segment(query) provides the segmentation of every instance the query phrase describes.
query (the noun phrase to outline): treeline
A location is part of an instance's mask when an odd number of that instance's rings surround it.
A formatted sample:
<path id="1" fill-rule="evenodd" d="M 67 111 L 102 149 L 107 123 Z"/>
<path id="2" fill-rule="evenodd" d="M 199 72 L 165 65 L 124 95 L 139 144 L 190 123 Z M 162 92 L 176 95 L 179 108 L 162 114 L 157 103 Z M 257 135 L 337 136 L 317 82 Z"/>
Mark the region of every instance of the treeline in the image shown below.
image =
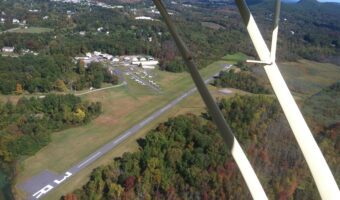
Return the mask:
<path id="1" fill-rule="evenodd" d="M 222 71 L 220 72 L 218 77 L 216 77 L 214 81 L 214 85 L 218 87 L 230 87 L 235 88 L 249 92 L 257 94 L 268 94 L 271 92 L 266 87 L 262 86 L 257 78 L 250 73 L 246 71 L 235 72 L 235 71 L 236 70 L 232 69 L 227 71 Z"/>
<path id="2" fill-rule="evenodd" d="M 67 57 L 73 57 L 91 51 L 102 51 L 113 55 L 134 54 L 148 54 L 158 58 L 165 64 L 162 69 L 177 72 L 185 70 L 183 65 L 177 62 L 178 52 L 166 27 L 163 22 L 135 20 L 133 15 L 129 8 L 116 10 L 61 3 L 48 3 L 41 1 L 30 2 L 42 12 L 38 14 L 29 13 L 17 17 L 21 19 L 28 18 L 28 23 L 40 26 L 55 28 L 54 32 L 41 34 L 22 34 L 8 33 L 0 34 L 0 46 L 15 46 L 17 50 L 27 48 L 49 56 L 61 54 Z M 202 7 L 194 9 L 182 9 L 177 5 L 169 5 L 170 8 L 176 11 L 175 23 L 192 52 L 195 60 L 200 68 L 205 67 L 209 61 L 215 60 L 226 54 L 240 51 L 256 58 L 257 55 L 241 22 L 239 14 L 227 5 L 226 10 L 231 10 L 225 17 L 226 11 L 219 7 L 208 8 Z M 278 58 L 286 60 L 293 60 L 301 57 L 316 60 L 328 60 L 335 63 L 340 62 L 337 57 L 340 53 L 339 26 L 335 23 L 339 17 L 332 6 L 320 4 L 316 6 L 308 1 L 301 4 L 283 4 L 283 17 L 288 21 L 282 20 L 281 26 L 281 36 L 279 41 Z M 270 13 L 263 11 L 273 8 L 273 2 L 265 1 L 264 3 L 257 4 L 253 8 L 257 20 L 264 28 L 265 39 L 270 40 L 269 30 L 271 29 Z M 25 6 L 31 6 L 24 2 L 15 0 L 23 4 L 14 6 L 8 3 L 1 3 L 0 7 L 2 7 L 11 15 L 18 13 L 26 13 Z M 202 26 L 201 22 L 216 23 L 220 28 L 216 29 Z M 67 10 L 71 10 L 70 19 L 66 14 Z M 46 21 L 41 18 L 46 15 L 50 17 Z M 84 36 L 80 35 L 81 30 L 85 32 Z M 104 30 L 98 31 L 101 26 Z"/>
<path id="3" fill-rule="evenodd" d="M 67 57 L 62 54 L 57 54 L 52 56 L 42 55 L 35 56 L 33 55 L 27 55 L 15 58 L 9 57 L 2 57 L 0 60 L 0 92 L 4 94 L 12 94 L 10 93 L 22 94 L 25 90 L 30 93 L 37 92 L 64 91 L 71 89 L 79 90 L 84 88 L 93 86 L 97 88 L 101 87 L 101 83 L 105 82 L 114 84 L 118 84 L 118 78 L 115 74 L 111 74 L 108 69 L 104 68 L 101 64 L 97 63 L 90 64 L 89 67 L 85 68 L 85 64 L 81 63 L 76 66 L 69 57 Z"/>
<path id="4" fill-rule="evenodd" d="M 118 75 L 114 73 L 113 69 L 111 70 L 104 68 L 102 64 L 97 62 L 94 62 L 90 63 L 85 69 L 85 64 L 83 61 L 79 61 L 77 67 L 77 71 L 79 75 L 78 79 L 75 80 L 74 85 L 71 86 L 75 89 L 80 90 L 86 88 L 92 87 L 96 88 L 100 88 L 103 82 L 108 83 L 110 83 L 114 85 L 118 84 L 119 80 L 119 79 Z"/>
<path id="5" fill-rule="evenodd" d="M 160 65 L 160 69 L 165 70 L 171 72 L 177 73 L 182 72 L 187 70 L 187 68 L 183 61 L 181 57 L 175 57 L 175 58 L 169 61 L 161 62 Z"/>
<path id="6" fill-rule="evenodd" d="M 69 127 L 81 125 L 89 122 L 101 113 L 101 104 L 98 102 L 93 103 L 87 102 L 83 102 L 80 98 L 73 95 L 48 95 L 44 98 L 28 98 L 24 97 L 19 100 L 16 105 L 9 102 L 5 103 L 0 102 L 0 171 L 4 172 L 8 183 L 12 179 L 15 173 L 15 162 L 22 156 L 32 156 L 43 147 L 47 145 L 50 141 L 50 136 L 52 132 L 59 131 Z"/>
<path id="7" fill-rule="evenodd" d="M 143 139 L 139 139 L 140 151 L 133 153 L 126 153 L 120 158 L 116 158 L 110 165 L 99 167 L 92 172 L 89 182 L 80 189 L 66 195 L 61 199 L 154 199 L 250 199 L 251 197 L 238 169 L 227 148 L 211 120 L 189 114 L 172 118 L 160 125 Z M 298 152 L 296 145 L 292 142 L 293 138 L 289 130 L 285 129 L 286 121 L 280 122 L 283 118 L 277 101 L 271 97 L 259 96 L 237 96 L 229 100 L 223 99 L 218 102 L 223 113 L 246 152 L 262 182 L 270 199 L 287 199 L 292 198 L 298 193 L 300 199 L 315 199 L 318 195 L 315 188 L 307 186 L 303 189 L 297 187 L 303 177 L 309 180 L 310 176 L 308 170 L 302 165 L 303 161 Z"/>
<path id="8" fill-rule="evenodd" d="M 99 103 L 82 102 L 80 98 L 73 95 L 56 95 L 50 94 L 43 98 L 28 98 L 24 97 L 19 100 L 15 106 L 9 102 L 0 104 L 0 146 L 0 158 L 3 162 L 8 163 L 15 161 L 20 155 L 32 155 L 37 151 L 48 143 L 50 139 L 50 133 L 54 131 L 59 131 L 68 127 L 87 123 L 101 112 L 101 104 Z"/>
<path id="9" fill-rule="evenodd" d="M 340 59 L 338 59 L 340 52 L 340 26 L 338 22 L 340 15 L 338 11 L 340 7 L 338 4 L 322 3 L 312 0 L 303 0 L 296 3 L 283 3 L 282 6 L 281 13 L 280 30 L 278 44 L 278 58 L 282 60 L 302 58 L 324 62 L 331 62 L 335 64 L 340 64 Z M 272 21 L 273 16 L 271 12 L 265 12 L 274 9 L 274 2 L 270 1 L 264 1 L 252 7 L 256 19 L 265 30 L 265 37 L 269 42 L 271 37 Z"/>

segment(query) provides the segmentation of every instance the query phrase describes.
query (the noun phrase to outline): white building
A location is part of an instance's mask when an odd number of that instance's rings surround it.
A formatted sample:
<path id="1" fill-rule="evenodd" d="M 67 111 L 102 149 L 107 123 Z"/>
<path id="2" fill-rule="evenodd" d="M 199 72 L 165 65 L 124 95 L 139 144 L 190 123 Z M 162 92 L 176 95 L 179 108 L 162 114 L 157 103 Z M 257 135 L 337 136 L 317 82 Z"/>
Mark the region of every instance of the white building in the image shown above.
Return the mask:
<path id="1" fill-rule="evenodd" d="M 1 18 L 0 21 L 1 23 L 5 23 L 5 19 L 3 18 Z"/>
<path id="2" fill-rule="evenodd" d="M 27 10 L 32 13 L 38 13 L 40 11 L 36 9 L 33 10 L 31 9 Z"/>
<path id="3" fill-rule="evenodd" d="M 94 55 L 97 56 L 101 56 L 102 54 L 102 53 L 98 51 L 94 51 Z"/>
<path id="4" fill-rule="evenodd" d="M 118 6 L 112 6 L 112 8 L 123 9 L 125 7 L 121 5 L 116 5 Z"/>
<path id="5" fill-rule="evenodd" d="M 13 50 L 16 48 L 12 47 L 3 47 L 2 49 L 2 53 L 3 52 L 11 53 L 15 51 Z"/>
<path id="6" fill-rule="evenodd" d="M 156 10 L 152 9 L 151 12 L 152 13 L 156 14 L 160 14 L 160 12 Z"/>
<path id="7" fill-rule="evenodd" d="M 43 20 L 47 20 L 49 17 L 50 16 L 45 16 L 44 15 Z"/>
<path id="8" fill-rule="evenodd" d="M 14 24 L 19 24 L 21 22 L 17 19 L 13 19 L 12 22 Z"/>
<path id="9" fill-rule="evenodd" d="M 109 54 L 102 54 L 102 57 L 107 59 L 110 60 L 114 57 L 113 56 Z"/>
<path id="10" fill-rule="evenodd" d="M 86 32 L 85 31 L 80 31 L 79 33 L 81 36 L 85 36 L 86 34 Z"/>
<path id="11" fill-rule="evenodd" d="M 23 55 L 28 54 L 38 55 L 38 53 L 33 51 L 29 49 L 21 49 L 21 52 Z"/>
<path id="12" fill-rule="evenodd" d="M 85 62 L 89 60 L 90 60 L 90 58 L 86 56 L 85 57 L 81 56 L 82 57 L 75 57 L 76 60 L 83 60 Z"/>
<path id="13" fill-rule="evenodd" d="M 155 68 L 159 63 L 158 61 L 154 60 L 149 60 L 145 61 L 133 61 L 132 64 L 135 65 L 139 65 L 137 66 L 141 65 L 142 68 L 147 69 L 155 69 Z"/>
<path id="14" fill-rule="evenodd" d="M 112 62 L 119 62 L 120 61 L 119 58 L 116 57 L 112 59 Z"/>
<path id="15" fill-rule="evenodd" d="M 154 21 L 154 19 L 150 17 L 143 16 L 139 16 L 134 18 L 137 20 L 147 20 Z"/>

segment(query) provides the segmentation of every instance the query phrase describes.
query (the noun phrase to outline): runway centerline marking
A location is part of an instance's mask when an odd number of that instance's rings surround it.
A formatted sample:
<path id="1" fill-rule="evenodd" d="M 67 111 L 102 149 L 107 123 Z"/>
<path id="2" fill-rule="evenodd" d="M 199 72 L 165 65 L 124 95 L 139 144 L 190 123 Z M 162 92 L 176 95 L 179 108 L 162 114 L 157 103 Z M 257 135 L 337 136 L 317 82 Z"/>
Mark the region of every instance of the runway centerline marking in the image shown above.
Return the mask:
<path id="1" fill-rule="evenodd" d="M 82 167 L 83 166 L 90 161 L 96 157 L 101 154 L 101 152 L 97 152 L 97 153 L 89 158 L 79 165 L 78 164 L 78 168 Z"/>

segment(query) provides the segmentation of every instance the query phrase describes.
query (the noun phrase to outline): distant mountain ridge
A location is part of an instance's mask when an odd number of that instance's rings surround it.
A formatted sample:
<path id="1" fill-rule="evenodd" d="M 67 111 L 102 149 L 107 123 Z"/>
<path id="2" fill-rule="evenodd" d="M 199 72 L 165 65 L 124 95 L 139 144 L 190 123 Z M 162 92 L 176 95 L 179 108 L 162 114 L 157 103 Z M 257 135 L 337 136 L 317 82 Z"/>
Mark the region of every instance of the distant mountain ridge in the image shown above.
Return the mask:
<path id="1" fill-rule="evenodd" d="M 235 0 L 187 0 L 182 2 L 192 3 L 194 4 L 196 3 L 201 4 L 203 3 L 205 4 L 214 3 L 212 4 L 216 3 L 220 4 L 224 3 L 228 3 L 228 4 L 232 3 L 233 5 L 234 1 Z M 340 3 L 340 0 L 282 0 L 283 3 L 299 3 L 303 2 L 303 3 L 307 2 L 312 3 L 324 3 L 329 2 L 336 3 Z M 252 5 L 262 3 L 269 0 L 246 0 L 246 2 L 250 5 Z M 121 0 L 124 1 L 126 0 Z"/>

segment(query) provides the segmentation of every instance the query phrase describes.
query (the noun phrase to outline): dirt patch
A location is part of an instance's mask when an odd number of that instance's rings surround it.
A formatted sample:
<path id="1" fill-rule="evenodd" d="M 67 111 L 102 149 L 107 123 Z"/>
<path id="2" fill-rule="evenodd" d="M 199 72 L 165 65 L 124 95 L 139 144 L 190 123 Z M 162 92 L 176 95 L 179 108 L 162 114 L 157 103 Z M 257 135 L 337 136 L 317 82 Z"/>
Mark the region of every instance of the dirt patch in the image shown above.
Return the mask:
<path id="1" fill-rule="evenodd" d="M 218 24 L 211 22 L 201 22 L 202 26 L 206 27 L 211 29 L 218 30 L 220 29 L 225 30 L 225 27 L 222 26 Z"/>
<path id="2" fill-rule="evenodd" d="M 221 93 L 224 94 L 231 94 L 233 91 L 229 89 L 222 89 L 218 91 Z"/>
<path id="3" fill-rule="evenodd" d="M 94 123 L 102 125 L 107 125 L 111 124 L 110 125 L 118 123 L 116 122 L 118 121 L 111 116 L 104 116 L 102 115 L 100 116 L 94 120 Z"/>

